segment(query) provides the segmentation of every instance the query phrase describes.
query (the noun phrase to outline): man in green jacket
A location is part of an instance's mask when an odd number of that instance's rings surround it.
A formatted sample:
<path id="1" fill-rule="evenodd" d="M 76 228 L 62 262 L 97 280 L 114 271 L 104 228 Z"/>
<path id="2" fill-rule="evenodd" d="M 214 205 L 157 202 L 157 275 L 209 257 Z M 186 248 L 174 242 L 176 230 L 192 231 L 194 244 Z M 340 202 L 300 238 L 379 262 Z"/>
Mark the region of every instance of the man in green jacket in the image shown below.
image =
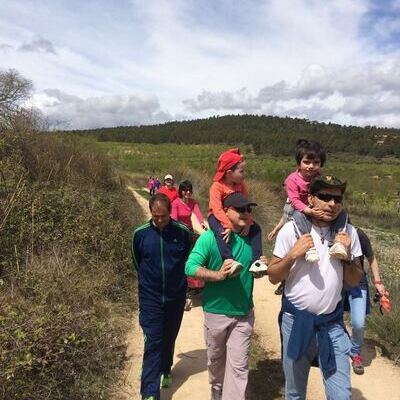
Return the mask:
<path id="1" fill-rule="evenodd" d="M 231 271 L 232 260 L 222 260 L 214 234 L 211 229 L 200 236 L 187 261 L 185 270 L 187 275 L 207 281 L 203 292 L 203 307 L 205 318 L 204 327 L 207 350 L 207 363 L 212 400 L 244 400 L 248 377 L 248 362 L 251 336 L 253 331 L 254 321 L 253 298 L 253 277 L 249 270 L 253 256 L 249 236 L 239 235 L 250 219 L 252 207 L 258 205 L 251 202 L 240 193 L 233 193 L 226 197 L 223 204 L 226 214 L 234 228 L 229 240 L 232 251 L 233 259 L 241 263 L 243 268 L 238 275 Z M 250 229 L 259 229 L 255 222 Z M 266 258 L 262 256 L 262 261 L 266 263 Z"/>

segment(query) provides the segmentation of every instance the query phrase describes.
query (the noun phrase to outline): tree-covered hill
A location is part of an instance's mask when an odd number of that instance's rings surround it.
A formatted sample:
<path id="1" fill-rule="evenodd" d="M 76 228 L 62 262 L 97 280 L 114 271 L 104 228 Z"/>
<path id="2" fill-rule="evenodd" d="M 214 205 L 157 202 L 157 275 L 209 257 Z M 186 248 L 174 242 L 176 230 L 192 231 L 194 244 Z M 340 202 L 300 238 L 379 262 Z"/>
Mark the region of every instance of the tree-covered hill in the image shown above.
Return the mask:
<path id="1" fill-rule="evenodd" d="M 106 128 L 78 131 L 73 131 L 77 133 L 93 135 L 100 141 L 128 142 L 143 143 L 178 143 L 183 144 L 224 143 L 242 143 L 252 145 L 256 153 L 268 153 L 276 155 L 291 155 L 296 141 L 300 137 L 317 140 L 323 143 L 329 152 L 340 152 L 372 156 L 377 158 L 388 156 L 400 157 L 400 130 L 391 128 L 345 126 L 329 123 L 323 123 L 296 118 L 267 116 L 243 115 L 233 115 L 186 121 L 176 121 L 155 125 Z"/>

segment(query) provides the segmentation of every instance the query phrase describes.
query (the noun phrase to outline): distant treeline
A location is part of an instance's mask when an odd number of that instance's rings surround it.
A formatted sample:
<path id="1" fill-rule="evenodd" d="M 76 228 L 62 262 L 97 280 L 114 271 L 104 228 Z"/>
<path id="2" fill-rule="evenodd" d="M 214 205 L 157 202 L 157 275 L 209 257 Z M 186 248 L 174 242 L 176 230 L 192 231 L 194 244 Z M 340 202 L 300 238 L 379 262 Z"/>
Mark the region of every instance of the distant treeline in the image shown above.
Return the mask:
<path id="1" fill-rule="evenodd" d="M 79 131 L 73 131 L 76 133 L 94 135 L 101 141 L 144 143 L 214 144 L 221 143 L 242 143 L 252 145 L 256 154 L 269 153 L 275 155 L 292 155 L 295 142 L 300 137 L 319 141 L 324 144 L 327 150 L 331 152 L 340 152 L 371 156 L 379 158 L 389 156 L 400 157 L 400 130 L 391 128 L 378 128 L 374 126 L 368 126 L 363 128 L 354 126 L 343 126 L 331 123 L 323 123 L 302 119 L 285 117 L 245 115 L 233 115 L 186 121 L 175 121 L 157 125 L 107 128 Z"/>

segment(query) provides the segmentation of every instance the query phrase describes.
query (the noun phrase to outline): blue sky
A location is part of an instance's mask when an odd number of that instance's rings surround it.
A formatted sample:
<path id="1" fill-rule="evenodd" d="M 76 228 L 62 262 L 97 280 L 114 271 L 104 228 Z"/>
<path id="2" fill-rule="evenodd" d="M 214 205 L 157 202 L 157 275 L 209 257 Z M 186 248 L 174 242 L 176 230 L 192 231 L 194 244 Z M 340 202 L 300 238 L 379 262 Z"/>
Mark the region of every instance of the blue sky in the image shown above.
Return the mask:
<path id="1" fill-rule="evenodd" d="M 80 1 L 72 0 L 1 0 L 0 5 L 0 69 L 14 68 L 34 82 L 35 90 L 28 104 L 39 108 L 50 120 L 59 121 L 72 128 L 85 128 L 156 123 L 172 120 L 199 118 L 214 115 L 249 113 L 298 117 L 346 124 L 400 127 L 400 0 L 387 1 L 357 0 L 203 0 L 95 0 Z"/>

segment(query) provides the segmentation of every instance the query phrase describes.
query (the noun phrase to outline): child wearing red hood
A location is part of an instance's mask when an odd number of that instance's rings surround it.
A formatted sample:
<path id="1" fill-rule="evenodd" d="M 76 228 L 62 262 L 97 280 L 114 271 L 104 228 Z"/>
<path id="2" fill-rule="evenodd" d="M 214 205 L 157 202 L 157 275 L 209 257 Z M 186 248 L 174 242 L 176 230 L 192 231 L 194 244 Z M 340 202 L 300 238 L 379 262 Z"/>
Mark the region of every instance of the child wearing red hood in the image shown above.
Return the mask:
<path id="1" fill-rule="evenodd" d="M 230 236 L 232 231 L 232 226 L 227 216 L 223 207 L 223 200 L 232 193 L 239 192 L 248 198 L 248 190 L 244 180 L 244 171 L 245 163 L 243 156 L 238 148 L 234 148 L 224 152 L 220 156 L 218 160 L 217 170 L 210 188 L 210 192 L 208 222 L 215 235 L 220 253 L 223 260 L 234 260 L 229 243 Z M 262 254 L 262 249 L 261 230 L 258 224 L 251 220 L 250 224 L 245 227 L 240 235 L 249 236 L 253 252 L 253 262 L 260 262 L 259 259 Z M 240 272 L 242 265 L 235 260 L 231 269 L 233 277 Z M 251 206 L 235 208 L 240 213 L 251 213 Z"/>

